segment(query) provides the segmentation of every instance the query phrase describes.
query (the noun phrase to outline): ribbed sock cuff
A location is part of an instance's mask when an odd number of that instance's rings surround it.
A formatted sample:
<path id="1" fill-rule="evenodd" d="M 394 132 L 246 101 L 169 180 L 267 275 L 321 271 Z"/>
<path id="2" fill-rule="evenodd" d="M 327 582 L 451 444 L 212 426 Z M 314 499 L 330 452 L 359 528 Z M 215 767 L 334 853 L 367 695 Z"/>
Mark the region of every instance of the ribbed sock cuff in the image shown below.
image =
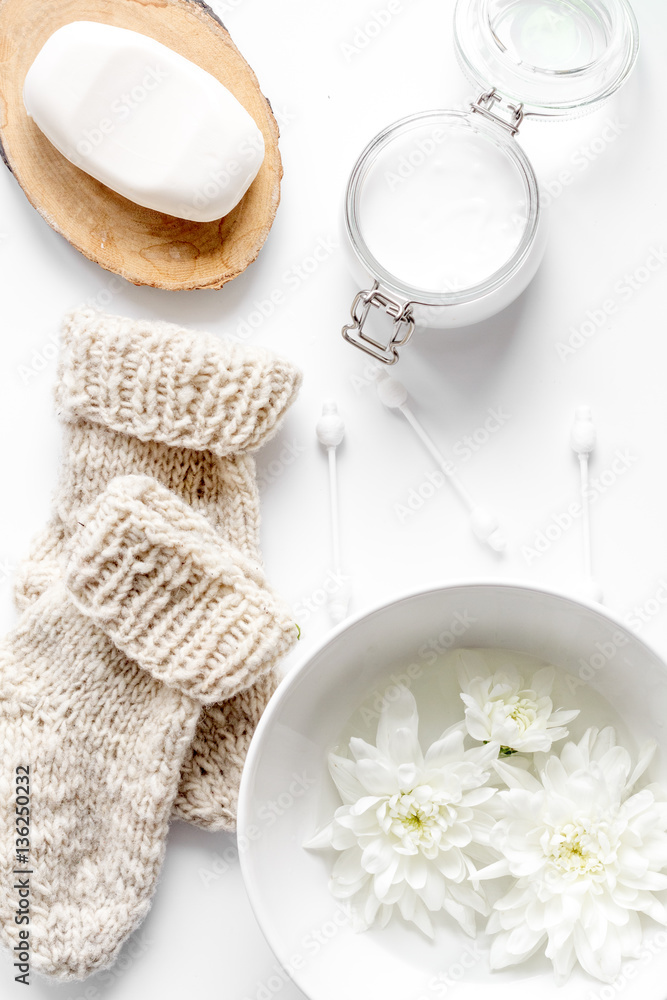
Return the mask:
<path id="1" fill-rule="evenodd" d="M 76 606 L 109 636 L 118 648 L 157 678 L 205 704 L 223 701 L 254 684 L 296 641 L 297 630 L 288 611 L 267 588 L 261 568 L 220 538 L 206 520 L 153 480 L 139 475 L 115 479 L 88 510 L 84 524 L 68 544 L 67 586 Z"/>
<path id="2" fill-rule="evenodd" d="M 65 318 L 55 402 L 65 421 L 87 420 L 145 441 L 155 441 L 223 456 L 257 449 L 274 434 L 286 409 L 292 404 L 301 382 L 301 373 L 291 365 L 260 348 L 248 347 L 163 322 L 130 319 L 101 314 L 89 309 L 79 309 Z"/>

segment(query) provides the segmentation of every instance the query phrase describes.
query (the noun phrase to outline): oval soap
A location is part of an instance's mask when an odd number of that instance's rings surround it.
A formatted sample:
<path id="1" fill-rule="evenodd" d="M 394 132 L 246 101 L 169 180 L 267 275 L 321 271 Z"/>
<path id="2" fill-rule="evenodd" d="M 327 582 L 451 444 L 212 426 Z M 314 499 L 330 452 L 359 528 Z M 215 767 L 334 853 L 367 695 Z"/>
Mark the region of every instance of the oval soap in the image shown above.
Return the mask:
<path id="1" fill-rule="evenodd" d="M 144 207 L 194 222 L 209 222 L 227 215 L 245 194 L 261 167 L 265 151 L 263 136 L 252 117 L 226 87 L 199 66 L 154 39 L 134 31 L 96 22 L 76 21 L 61 27 L 49 37 L 26 74 L 23 96 L 27 113 L 52 144 L 70 161 L 119 194 Z"/>

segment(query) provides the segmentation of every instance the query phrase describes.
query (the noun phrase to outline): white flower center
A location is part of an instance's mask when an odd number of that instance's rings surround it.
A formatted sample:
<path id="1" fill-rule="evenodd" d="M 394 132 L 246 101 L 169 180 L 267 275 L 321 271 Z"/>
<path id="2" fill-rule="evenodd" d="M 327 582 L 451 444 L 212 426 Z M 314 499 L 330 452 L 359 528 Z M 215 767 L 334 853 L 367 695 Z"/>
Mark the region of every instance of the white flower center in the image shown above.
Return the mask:
<path id="1" fill-rule="evenodd" d="M 549 860 L 552 872 L 562 875 L 567 874 L 575 877 L 600 874 L 604 872 L 606 859 L 600 841 L 600 831 L 594 825 L 583 822 L 571 822 L 553 831 L 545 846 L 545 852 Z"/>
<path id="2" fill-rule="evenodd" d="M 508 705 L 511 709 L 508 716 L 516 723 L 519 732 L 523 733 L 530 729 L 536 721 L 538 716 L 537 705 L 533 700 L 515 696 Z"/>
<path id="3" fill-rule="evenodd" d="M 429 848 L 440 841 L 442 834 L 456 821 L 456 812 L 447 802 L 432 796 L 427 799 L 416 789 L 410 792 L 396 794 L 389 799 L 385 822 L 385 829 L 403 841 L 407 841 L 418 848 Z"/>

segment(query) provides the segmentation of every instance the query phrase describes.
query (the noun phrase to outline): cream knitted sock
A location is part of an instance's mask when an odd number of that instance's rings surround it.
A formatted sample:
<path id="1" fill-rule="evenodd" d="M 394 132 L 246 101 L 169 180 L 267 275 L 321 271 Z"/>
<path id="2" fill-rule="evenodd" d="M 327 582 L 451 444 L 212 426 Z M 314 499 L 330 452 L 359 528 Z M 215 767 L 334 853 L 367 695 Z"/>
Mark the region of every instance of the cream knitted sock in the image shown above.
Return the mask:
<path id="1" fill-rule="evenodd" d="M 259 562 L 259 504 L 252 453 L 276 431 L 281 419 L 297 393 L 301 375 L 288 364 L 259 349 L 243 347 L 173 325 L 108 316 L 82 309 L 65 318 L 56 393 L 57 408 L 65 423 L 64 462 L 52 521 L 33 544 L 30 556 L 19 571 L 16 586 L 17 604 L 24 609 L 58 577 L 64 544 L 76 529 L 81 513 L 116 475 L 149 474 L 205 516 L 222 537 Z M 234 829 L 240 772 L 257 722 L 279 679 L 276 670 L 229 701 L 205 711 L 184 762 L 181 789 L 174 806 L 177 817 L 210 829 Z"/>
<path id="2" fill-rule="evenodd" d="M 19 926 L 13 921 L 19 900 L 16 890 L 16 806 L 13 776 L 18 767 L 28 767 L 31 825 L 29 857 L 30 885 L 30 948 L 34 970 L 62 979 L 82 978 L 113 960 L 123 941 L 147 913 L 163 856 L 165 837 L 185 753 L 193 737 L 202 706 L 227 699 L 270 671 L 275 659 L 289 646 L 294 628 L 289 615 L 265 587 L 261 570 L 217 535 L 207 521 L 146 476 L 116 479 L 83 516 L 84 524 L 67 545 L 65 583 L 55 583 L 24 612 L 17 628 L 0 645 L 0 724 L 2 760 L 0 787 L 0 935 L 12 949 L 19 944 Z"/>

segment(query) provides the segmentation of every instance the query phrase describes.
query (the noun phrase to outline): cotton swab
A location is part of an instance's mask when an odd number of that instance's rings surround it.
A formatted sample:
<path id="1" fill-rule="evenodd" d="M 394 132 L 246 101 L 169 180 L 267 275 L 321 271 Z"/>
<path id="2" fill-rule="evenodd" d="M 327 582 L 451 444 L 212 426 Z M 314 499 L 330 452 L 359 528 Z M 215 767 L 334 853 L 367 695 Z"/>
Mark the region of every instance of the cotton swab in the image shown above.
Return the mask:
<path id="1" fill-rule="evenodd" d="M 345 425 L 338 412 L 337 404 L 333 401 L 328 401 L 323 404 L 322 414 L 316 426 L 316 431 L 319 442 L 326 449 L 328 456 L 330 496 L 332 560 L 334 573 L 340 581 L 343 577 L 341 562 L 340 530 L 337 477 L 337 448 L 342 442 L 345 432 Z M 329 595 L 328 606 L 331 619 L 336 625 L 347 617 L 350 597 L 348 587 L 342 582 L 336 591 Z"/>
<path id="2" fill-rule="evenodd" d="M 378 398 L 387 408 L 399 410 L 413 429 L 469 512 L 471 526 L 476 537 L 497 552 L 502 552 L 506 549 L 507 541 L 499 526 L 499 521 L 495 514 L 486 507 L 476 504 L 457 474 L 454 465 L 445 458 L 417 419 L 408 404 L 408 392 L 404 385 L 396 379 L 388 376 L 379 372 L 377 383 Z"/>
<path id="3" fill-rule="evenodd" d="M 589 465 L 590 457 L 595 448 L 597 436 L 590 406 L 583 405 L 576 408 L 574 422 L 571 433 L 571 447 L 579 459 L 581 490 L 583 555 L 585 578 L 584 583 L 587 595 L 591 600 L 601 603 L 603 599 L 603 593 L 593 575 L 590 506 Z"/>

